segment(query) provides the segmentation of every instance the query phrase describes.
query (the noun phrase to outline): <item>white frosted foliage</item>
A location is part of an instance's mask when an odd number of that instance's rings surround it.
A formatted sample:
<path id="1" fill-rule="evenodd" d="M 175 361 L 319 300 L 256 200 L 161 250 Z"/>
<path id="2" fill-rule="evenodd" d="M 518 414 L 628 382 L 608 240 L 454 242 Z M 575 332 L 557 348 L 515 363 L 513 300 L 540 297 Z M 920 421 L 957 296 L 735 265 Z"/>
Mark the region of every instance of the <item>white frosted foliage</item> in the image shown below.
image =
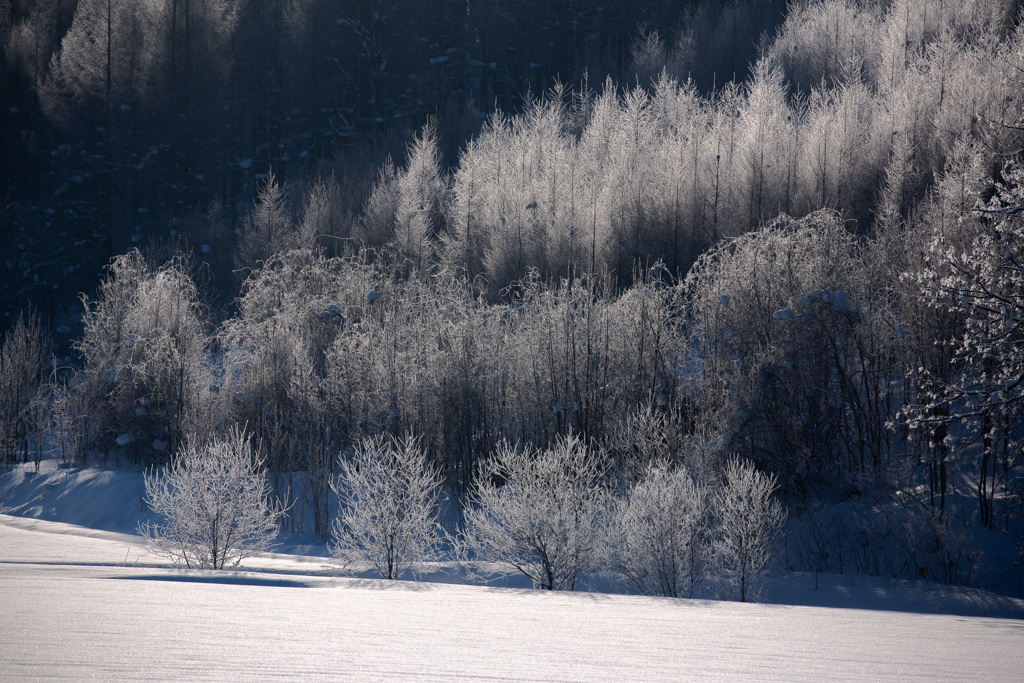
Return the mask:
<path id="1" fill-rule="evenodd" d="M 704 574 L 709 516 L 709 500 L 705 488 L 694 482 L 684 467 L 670 468 L 665 462 L 650 465 L 643 477 L 631 490 L 619 506 L 610 536 L 611 568 L 623 576 L 630 586 L 644 594 L 672 597 L 692 597 Z"/>
<path id="2" fill-rule="evenodd" d="M 165 523 L 140 525 L 139 531 L 153 542 L 155 552 L 168 556 L 177 564 L 190 568 L 220 569 L 238 566 L 243 559 L 268 548 L 277 533 L 280 513 L 271 503 L 269 486 L 260 470 L 260 460 L 253 455 L 249 437 L 239 430 L 233 430 L 226 439 L 213 441 L 201 447 L 190 442 L 163 473 L 149 472 L 145 478 L 146 501 L 153 511 L 165 517 Z"/>
<path id="3" fill-rule="evenodd" d="M 711 547 L 713 571 L 712 578 L 720 598 L 744 601 L 757 601 L 763 595 L 774 568 L 777 546 L 780 541 L 787 515 L 782 505 L 771 497 L 776 485 L 775 477 L 758 472 L 749 461 L 733 458 L 726 464 L 724 485 L 715 492 L 714 503 L 715 530 Z"/>
<path id="4" fill-rule="evenodd" d="M 342 510 L 332 525 L 332 535 L 335 539 L 334 554 L 347 562 L 367 562 L 385 579 L 395 579 L 418 564 L 435 558 L 441 530 L 437 522 L 437 502 L 441 481 L 438 472 L 427 465 L 425 453 L 415 438 L 408 436 L 403 439 L 387 439 L 380 437 L 363 440 L 353 459 L 340 461 L 340 474 L 332 486 L 340 499 Z"/>
<path id="5" fill-rule="evenodd" d="M 582 576 L 597 569 L 600 556 L 600 542 L 606 494 L 599 481 L 604 469 L 603 461 L 574 436 L 559 438 L 551 449 L 539 451 L 502 444 L 492 458 L 480 466 L 470 498 L 472 506 L 465 514 L 464 540 L 466 549 L 476 558 L 497 562 L 509 571 L 525 574 L 540 588 L 551 590 L 573 590 Z"/>

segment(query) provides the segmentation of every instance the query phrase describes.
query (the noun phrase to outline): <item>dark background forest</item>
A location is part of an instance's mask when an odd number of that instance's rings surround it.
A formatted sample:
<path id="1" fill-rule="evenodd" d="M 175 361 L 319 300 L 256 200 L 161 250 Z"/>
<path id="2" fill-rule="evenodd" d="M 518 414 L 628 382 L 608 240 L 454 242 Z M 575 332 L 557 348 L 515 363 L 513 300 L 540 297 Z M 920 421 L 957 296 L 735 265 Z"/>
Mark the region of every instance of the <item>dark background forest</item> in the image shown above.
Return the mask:
<path id="1" fill-rule="evenodd" d="M 185 443 L 244 425 L 259 443 L 279 499 L 295 503 L 284 524 L 329 538 L 336 462 L 367 436 L 414 437 L 440 475 L 458 520 L 482 463 L 505 442 L 545 449 L 571 436 L 609 463 L 601 485 L 624 497 L 667 462 L 714 491 L 736 455 L 771 477 L 790 512 L 789 566 L 970 583 L 995 574 L 1023 585 L 1024 454 L 1024 29 L 1017 0 L 802 0 L 791 2 L 493 2 L 109 0 L 0 0 L 3 185 L 0 299 L 6 331 L 0 357 L 3 462 L 28 461 L 49 446 L 67 463 L 164 464 Z"/>
<path id="2" fill-rule="evenodd" d="M 389 154 L 400 162 L 407 139 L 430 119 L 436 120 L 444 168 L 456 162 L 459 151 L 493 111 L 517 112 L 530 92 L 539 97 L 556 84 L 601 86 L 607 76 L 627 86 L 652 74 L 635 75 L 631 55 L 640 31 L 658 32 L 670 45 L 683 27 L 694 36 L 687 68 L 705 91 L 745 74 L 762 32 L 774 29 L 784 10 L 782 1 L 747 3 L 544 1 L 497 2 L 364 0 L 298 0 L 293 2 L 178 0 L 139 3 L 114 0 L 4 0 L 0 5 L 0 147 L 4 240 L 0 248 L 0 303 L 8 318 L 29 302 L 51 317 L 75 307 L 78 291 L 92 291 L 107 260 L 131 247 L 180 241 L 197 251 L 203 243 L 220 288 L 229 288 L 235 230 L 251 205 L 258 183 L 272 171 L 279 182 L 305 183 L 316 177 L 334 175 L 357 213 L 379 166 Z"/>

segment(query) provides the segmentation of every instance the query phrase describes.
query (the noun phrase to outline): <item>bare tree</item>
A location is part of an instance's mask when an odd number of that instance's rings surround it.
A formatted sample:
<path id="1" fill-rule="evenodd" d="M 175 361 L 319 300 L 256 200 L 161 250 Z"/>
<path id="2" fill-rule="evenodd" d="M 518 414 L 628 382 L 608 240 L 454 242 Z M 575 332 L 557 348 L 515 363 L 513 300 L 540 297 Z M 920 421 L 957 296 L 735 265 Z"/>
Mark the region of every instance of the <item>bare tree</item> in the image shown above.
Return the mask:
<path id="1" fill-rule="evenodd" d="M 767 583 L 774 568 L 776 550 L 780 541 L 787 514 L 780 502 L 770 498 L 776 487 L 775 477 L 758 472 L 750 462 L 734 458 L 726 464 L 723 486 L 714 493 L 713 511 L 715 522 L 712 544 L 712 579 L 720 598 L 743 601 L 757 601 L 767 588 Z"/>
<path id="2" fill-rule="evenodd" d="M 282 513 L 271 501 L 269 486 L 262 471 L 262 458 L 253 453 L 249 435 L 234 427 L 225 438 L 212 441 L 202 447 L 191 441 L 162 474 L 151 472 L 145 476 L 146 501 L 152 510 L 165 518 L 164 524 L 141 524 L 138 531 L 154 543 L 154 552 L 170 557 L 175 564 L 193 568 L 220 569 L 237 566 L 242 560 L 268 548 L 278 532 L 278 520 Z"/>
<path id="3" fill-rule="evenodd" d="M 43 425 L 37 423 L 42 396 L 41 391 L 49 348 L 41 328 L 38 313 L 31 312 L 27 315 L 20 314 L 15 325 L 4 335 L 0 349 L 0 462 L 15 462 L 20 456 L 23 461 L 28 459 L 30 432 L 38 432 Z"/>
<path id="4" fill-rule="evenodd" d="M 605 470 L 604 460 L 591 451 L 575 435 L 557 439 L 552 448 L 542 451 L 502 444 L 493 456 L 480 467 L 470 499 L 472 507 L 466 511 L 463 542 L 476 563 L 494 561 L 508 570 L 522 573 L 544 590 L 574 589 L 581 576 L 598 569 L 601 532 L 607 497 L 600 480 Z"/>
<path id="5" fill-rule="evenodd" d="M 437 471 L 427 464 L 425 453 L 416 438 L 408 435 L 401 439 L 380 437 L 363 439 L 353 460 L 340 460 L 340 474 L 331 485 L 341 500 L 342 512 L 331 527 L 336 544 L 333 549 L 334 554 L 348 562 L 355 561 L 368 562 L 385 579 L 397 579 L 406 571 L 437 556 L 440 534 L 437 503 L 441 480 Z"/>

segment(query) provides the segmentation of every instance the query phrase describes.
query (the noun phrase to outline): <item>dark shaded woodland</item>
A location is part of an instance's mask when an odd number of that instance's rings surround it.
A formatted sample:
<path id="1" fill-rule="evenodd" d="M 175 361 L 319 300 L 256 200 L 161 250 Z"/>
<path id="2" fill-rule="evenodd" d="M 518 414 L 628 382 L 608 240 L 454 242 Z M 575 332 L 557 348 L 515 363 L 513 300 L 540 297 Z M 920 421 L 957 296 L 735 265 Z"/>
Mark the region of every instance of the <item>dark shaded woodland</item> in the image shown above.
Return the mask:
<path id="1" fill-rule="evenodd" d="M 481 2 L 374 0 L 233 1 L 5 0 L 0 4 L 0 148 L 3 160 L 0 205 L 5 232 L 16 236 L 0 245 L 0 305 L 11 312 L 30 302 L 53 316 L 73 306 L 77 291 L 93 291 L 100 268 L 113 256 L 135 246 L 187 244 L 213 266 L 219 288 L 230 288 L 234 234 L 260 183 L 272 171 L 279 181 L 303 185 L 332 176 L 343 186 L 344 201 L 357 214 L 377 170 L 390 153 L 400 162 L 407 138 L 429 120 L 436 120 L 444 167 L 454 164 L 463 145 L 493 111 L 517 111 L 528 92 L 540 97 L 558 82 L 575 87 L 589 80 L 599 87 L 607 75 L 627 85 L 635 82 L 630 54 L 640 32 L 659 32 L 670 47 L 681 30 L 694 37 L 687 71 L 696 65 L 696 48 L 701 50 L 699 77 L 706 89 L 744 75 L 759 35 L 781 19 L 782 2 L 714 4 L 663 1 Z"/>

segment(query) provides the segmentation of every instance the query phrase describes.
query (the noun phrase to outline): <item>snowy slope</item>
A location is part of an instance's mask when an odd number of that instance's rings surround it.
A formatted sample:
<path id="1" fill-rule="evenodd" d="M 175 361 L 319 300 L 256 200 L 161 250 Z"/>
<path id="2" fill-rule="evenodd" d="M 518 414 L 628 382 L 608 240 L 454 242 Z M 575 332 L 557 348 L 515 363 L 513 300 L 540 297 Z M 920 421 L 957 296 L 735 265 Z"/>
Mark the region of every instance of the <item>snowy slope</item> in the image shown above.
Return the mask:
<path id="1" fill-rule="evenodd" d="M 864 680 L 920 678 L 931 680 L 1020 680 L 1024 667 L 1024 620 L 952 617 L 950 613 L 1024 618 L 1024 601 L 975 590 L 862 577 L 788 574 L 768 606 L 591 593 L 557 593 L 466 585 L 463 576 L 434 571 L 427 582 L 395 582 L 345 577 L 330 558 L 284 553 L 251 557 L 240 572 L 180 571 L 151 553 L 134 531 L 143 516 L 141 471 L 88 468 L 64 471 L 49 460 L 37 475 L 27 465 L 0 474 L 0 542 L 0 680 L 109 678 L 139 680 L 312 678 L 339 680 L 609 680 Z M 304 539 L 289 539 L 282 547 L 293 551 Z"/>
<path id="2" fill-rule="evenodd" d="M 38 474 L 29 463 L 0 473 L 0 513 L 25 518 L 53 521 L 76 525 L 71 533 L 103 538 L 100 530 L 135 535 L 139 522 L 151 519 L 142 502 L 144 487 L 142 470 L 91 467 L 76 469 L 61 469 L 53 459 L 43 461 Z M 787 573 L 780 580 L 778 588 L 767 596 L 768 601 L 777 604 L 955 614 L 965 616 L 992 616 L 1024 619 L 1024 600 L 975 589 L 946 586 L 924 582 L 846 575 Z M 274 558 L 277 563 L 330 565 L 336 573 L 325 546 L 314 537 L 293 535 L 279 539 L 276 548 L 283 554 Z M 424 577 L 429 582 L 466 583 L 465 576 L 448 565 L 427 567 Z M 530 582 L 524 577 L 511 576 L 507 578 L 496 577 L 494 584 L 527 588 Z M 589 584 L 599 590 L 622 590 L 606 577 L 590 577 Z M 245 563 L 248 568 L 258 568 L 263 560 L 253 558 Z M 43 525 L 50 532 L 66 528 L 59 525 Z M 160 558 L 139 559 L 150 564 L 163 562 Z M 361 573 L 364 578 L 374 576 L 369 571 Z"/>
<path id="3" fill-rule="evenodd" d="M 148 520 L 143 502 L 144 488 L 144 473 L 141 468 L 123 469 L 94 467 L 72 468 L 60 468 L 55 459 L 44 459 L 37 474 L 34 465 L 28 463 L 15 466 L 9 470 L 0 470 L 0 513 L 74 524 L 90 528 L 134 534 L 140 520 Z"/>
<path id="4" fill-rule="evenodd" d="M 1013 620 L 651 598 L 589 593 L 548 593 L 531 590 L 343 578 L 324 571 L 323 558 L 264 557 L 254 561 L 263 571 L 225 572 L 181 571 L 152 565 L 157 561 L 134 537 L 0 515 L 0 679 L 243 680 L 247 679 L 581 681 L 749 679 L 794 681 L 906 679 L 1016 681 L 1024 670 L 1024 622 Z"/>

